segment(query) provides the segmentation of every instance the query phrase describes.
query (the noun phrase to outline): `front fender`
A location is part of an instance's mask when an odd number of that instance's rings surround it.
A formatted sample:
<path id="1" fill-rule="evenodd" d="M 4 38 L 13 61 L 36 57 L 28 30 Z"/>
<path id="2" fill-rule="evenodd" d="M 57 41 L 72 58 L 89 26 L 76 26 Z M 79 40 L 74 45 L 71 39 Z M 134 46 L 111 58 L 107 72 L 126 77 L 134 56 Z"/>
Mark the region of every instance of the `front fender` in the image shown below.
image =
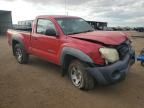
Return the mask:
<path id="1" fill-rule="evenodd" d="M 66 55 L 70 55 L 77 58 L 82 61 L 88 63 L 94 63 L 92 59 L 86 54 L 80 50 L 78 49 L 67 47 L 66 47 L 62 49 L 61 60 L 61 64 L 65 63 L 64 62 L 65 57 Z"/>

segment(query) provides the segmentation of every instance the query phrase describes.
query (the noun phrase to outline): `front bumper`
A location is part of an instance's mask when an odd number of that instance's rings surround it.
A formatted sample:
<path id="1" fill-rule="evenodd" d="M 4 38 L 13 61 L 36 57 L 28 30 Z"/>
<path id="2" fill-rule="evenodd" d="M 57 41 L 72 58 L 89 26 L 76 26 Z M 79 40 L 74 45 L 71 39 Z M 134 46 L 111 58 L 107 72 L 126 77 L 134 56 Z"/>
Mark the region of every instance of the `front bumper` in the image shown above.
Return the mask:
<path id="1" fill-rule="evenodd" d="M 96 80 L 99 84 L 103 84 L 104 85 L 109 84 L 116 83 L 125 78 L 128 71 L 131 65 L 134 64 L 135 61 L 134 52 L 132 56 L 129 54 L 126 55 L 124 59 L 117 62 L 113 64 L 107 66 L 101 67 L 88 67 L 87 70 Z"/>

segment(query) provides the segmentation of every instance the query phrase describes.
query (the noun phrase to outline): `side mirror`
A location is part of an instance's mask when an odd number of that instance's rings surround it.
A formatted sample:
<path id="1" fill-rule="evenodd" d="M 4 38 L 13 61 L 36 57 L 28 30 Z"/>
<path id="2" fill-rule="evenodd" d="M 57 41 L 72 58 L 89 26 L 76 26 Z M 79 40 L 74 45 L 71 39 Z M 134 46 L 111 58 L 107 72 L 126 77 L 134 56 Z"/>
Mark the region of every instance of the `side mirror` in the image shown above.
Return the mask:
<path id="1" fill-rule="evenodd" d="M 50 28 L 46 30 L 45 35 L 52 36 L 57 36 L 57 35 L 56 31 L 52 28 Z"/>

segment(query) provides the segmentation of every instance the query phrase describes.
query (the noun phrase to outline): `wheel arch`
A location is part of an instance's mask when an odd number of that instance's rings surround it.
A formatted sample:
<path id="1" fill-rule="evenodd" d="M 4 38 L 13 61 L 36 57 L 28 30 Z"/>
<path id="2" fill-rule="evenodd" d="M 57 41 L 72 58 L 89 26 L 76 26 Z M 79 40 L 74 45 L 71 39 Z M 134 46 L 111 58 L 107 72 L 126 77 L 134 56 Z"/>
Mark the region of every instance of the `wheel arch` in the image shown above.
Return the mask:
<path id="1" fill-rule="evenodd" d="M 13 37 L 12 40 L 12 48 L 13 54 L 15 57 L 15 53 L 14 48 L 16 44 L 18 44 L 22 45 L 23 48 L 24 46 L 24 44 L 21 39 L 17 38 L 18 37 Z"/>
<path id="2" fill-rule="evenodd" d="M 94 63 L 92 59 L 86 54 L 80 50 L 78 49 L 68 47 L 64 47 L 66 48 L 63 48 L 61 56 L 61 60 L 60 60 L 62 68 L 62 74 L 64 75 L 67 71 L 69 65 L 72 60 L 77 59 L 85 63 L 93 64 Z"/>

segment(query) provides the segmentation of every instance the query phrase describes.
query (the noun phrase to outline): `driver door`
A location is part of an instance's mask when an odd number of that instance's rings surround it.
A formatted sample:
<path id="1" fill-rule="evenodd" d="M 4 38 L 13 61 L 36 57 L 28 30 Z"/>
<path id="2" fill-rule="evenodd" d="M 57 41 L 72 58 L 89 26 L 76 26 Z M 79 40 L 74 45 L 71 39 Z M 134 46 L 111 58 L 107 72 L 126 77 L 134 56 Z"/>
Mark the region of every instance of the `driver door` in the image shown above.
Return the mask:
<path id="1" fill-rule="evenodd" d="M 56 63 L 57 61 L 57 56 L 59 48 L 59 44 L 60 44 L 59 38 L 58 36 L 54 36 L 46 35 L 46 30 L 50 28 L 54 29 L 55 31 L 56 32 L 57 32 L 56 28 L 54 24 L 51 20 L 47 19 L 38 19 L 36 27 L 36 31 L 32 36 L 32 50 L 35 55 L 45 59 L 51 62 Z"/>

